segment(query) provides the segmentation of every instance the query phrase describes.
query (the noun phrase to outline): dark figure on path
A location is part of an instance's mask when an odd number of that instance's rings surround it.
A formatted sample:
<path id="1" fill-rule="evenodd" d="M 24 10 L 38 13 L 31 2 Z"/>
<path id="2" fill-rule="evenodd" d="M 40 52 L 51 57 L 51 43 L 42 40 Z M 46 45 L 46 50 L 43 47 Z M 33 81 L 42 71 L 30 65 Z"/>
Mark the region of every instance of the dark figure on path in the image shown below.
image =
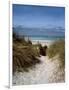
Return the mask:
<path id="1" fill-rule="evenodd" d="M 44 52 L 45 55 L 44 56 L 48 55 L 47 54 L 47 46 L 46 44 L 43 48 L 45 53 Z"/>
<path id="2" fill-rule="evenodd" d="M 46 54 L 47 48 L 46 44 L 43 48 L 40 44 L 39 48 L 40 52 L 40 55 L 46 56 L 47 52 Z"/>

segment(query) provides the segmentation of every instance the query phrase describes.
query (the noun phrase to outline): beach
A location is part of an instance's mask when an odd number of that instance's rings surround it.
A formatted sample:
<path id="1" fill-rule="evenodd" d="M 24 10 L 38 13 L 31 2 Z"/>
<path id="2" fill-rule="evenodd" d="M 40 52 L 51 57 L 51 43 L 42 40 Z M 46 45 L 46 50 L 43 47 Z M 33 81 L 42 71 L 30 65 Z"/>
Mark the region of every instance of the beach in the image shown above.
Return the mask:
<path id="1" fill-rule="evenodd" d="M 56 60 L 52 61 L 47 57 L 49 56 L 41 56 L 39 57 L 38 57 L 41 62 L 40 64 L 36 64 L 34 68 L 29 69 L 29 72 L 15 72 L 13 76 L 13 85 L 27 85 L 36 84 L 40 84 L 55 83 L 61 83 L 65 82 L 65 78 L 64 80 L 65 76 L 63 67 L 62 69 L 59 69 L 60 65 L 60 63 L 56 57 L 54 59 Z M 47 45 L 49 47 L 53 42 L 49 40 L 44 41 L 40 40 L 42 41 L 39 41 L 40 44 L 41 42 L 42 46 Z M 38 43 L 38 40 L 34 41 L 32 41 L 33 44 L 37 44 Z"/>
<path id="2" fill-rule="evenodd" d="M 42 63 L 38 65 L 38 63 L 35 67 L 35 68 L 29 70 L 29 72 L 16 72 L 13 77 L 13 85 L 27 85 L 36 84 L 40 84 L 55 83 L 63 83 L 65 81 L 64 78 L 65 77 L 64 73 L 64 69 L 59 69 L 59 63 L 57 59 L 54 61 L 53 62 L 49 61 L 48 57 L 45 57 L 41 56 L 40 59 L 42 62 Z"/>
<path id="3" fill-rule="evenodd" d="M 38 43 L 42 45 L 43 46 L 47 45 L 48 47 L 56 40 L 32 40 L 32 44 L 38 44 Z"/>
<path id="4" fill-rule="evenodd" d="M 13 56 L 12 64 L 13 72 L 12 84 L 15 85 L 23 85 L 40 84 L 57 83 L 64 83 L 65 81 L 65 46 L 65 8 L 63 7 L 56 7 L 48 6 L 30 5 L 23 5 L 17 4 L 19 5 L 14 4 L 13 7 L 13 26 L 12 24 L 13 33 L 12 31 L 13 41 L 12 39 L 13 43 L 12 48 L 13 52 L 12 56 Z"/>

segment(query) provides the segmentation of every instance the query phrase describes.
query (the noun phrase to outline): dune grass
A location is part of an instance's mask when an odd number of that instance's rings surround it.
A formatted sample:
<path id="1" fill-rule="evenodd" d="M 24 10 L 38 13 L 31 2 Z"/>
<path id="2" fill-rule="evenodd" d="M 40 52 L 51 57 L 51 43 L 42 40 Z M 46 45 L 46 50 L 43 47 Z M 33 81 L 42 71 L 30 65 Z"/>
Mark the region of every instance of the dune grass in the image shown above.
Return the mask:
<path id="1" fill-rule="evenodd" d="M 13 72 L 18 71 L 28 71 L 28 68 L 33 67 L 36 63 L 40 63 L 40 59 L 39 61 L 37 58 L 39 55 L 39 53 L 35 45 L 34 47 L 29 39 L 29 41 L 27 41 L 23 38 L 25 37 L 21 38 L 20 38 L 14 34 L 13 37 Z"/>
<path id="2" fill-rule="evenodd" d="M 55 41 L 52 45 L 51 44 L 47 51 L 47 53 L 49 57 L 49 58 L 53 58 L 53 57 L 58 55 L 58 59 L 60 62 L 63 68 L 65 65 L 65 41 L 63 40 L 59 40 Z"/>

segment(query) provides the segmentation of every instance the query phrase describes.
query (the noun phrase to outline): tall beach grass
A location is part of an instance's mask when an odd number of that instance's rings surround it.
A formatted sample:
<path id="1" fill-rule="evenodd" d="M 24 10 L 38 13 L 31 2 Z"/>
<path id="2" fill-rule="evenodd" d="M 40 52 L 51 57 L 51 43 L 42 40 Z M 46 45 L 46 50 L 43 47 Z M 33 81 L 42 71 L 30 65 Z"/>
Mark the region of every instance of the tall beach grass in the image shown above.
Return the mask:
<path id="1" fill-rule="evenodd" d="M 51 44 L 47 51 L 47 56 L 48 54 L 49 58 L 54 58 L 52 57 L 58 56 L 58 60 L 59 60 L 62 67 L 65 67 L 65 41 L 63 39 L 55 41 L 52 45 Z"/>
<path id="2" fill-rule="evenodd" d="M 28 68 L 33 67 L 36 63 L 40 63 L 40 60 L 36 58 L 39 56 L 39 53 L 36 47 L 32 45 L 32 43 L 29 39 L 27 42 L 24 38 L 23 36 L 23 38 L 19 38 L 16 34 L 13 34 L 13 72 L 18 71 L 28 71 Z M 35 48 L 34 49 L 34 47 L 35 47 Z"/>

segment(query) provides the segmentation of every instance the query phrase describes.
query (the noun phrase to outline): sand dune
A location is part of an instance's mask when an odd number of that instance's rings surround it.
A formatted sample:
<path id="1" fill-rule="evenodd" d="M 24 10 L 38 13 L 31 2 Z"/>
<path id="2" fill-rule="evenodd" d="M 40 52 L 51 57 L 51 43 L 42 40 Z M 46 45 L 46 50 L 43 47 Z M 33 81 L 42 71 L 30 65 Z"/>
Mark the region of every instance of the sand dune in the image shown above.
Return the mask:
<path id="1" fill-rule="evenodd" d="M 59 83 L 57 82 L 61 83 L 59 82 L 64 82 L 64 69 L 59 69 L 60 64 L 57 59 L 53 61 L 49 60 L 48 56 L 41 56 L 40 59 L 42 62 L 41 64 L 36 64 L 35 68 L 29 70 L 29 72 L 19 72 L 21 73 L 17 72 L 15 73 L 13 77 L 13 84 L 16 85 L 24 85 L 35 84 L 39 84 L 54 83 Z"/>

